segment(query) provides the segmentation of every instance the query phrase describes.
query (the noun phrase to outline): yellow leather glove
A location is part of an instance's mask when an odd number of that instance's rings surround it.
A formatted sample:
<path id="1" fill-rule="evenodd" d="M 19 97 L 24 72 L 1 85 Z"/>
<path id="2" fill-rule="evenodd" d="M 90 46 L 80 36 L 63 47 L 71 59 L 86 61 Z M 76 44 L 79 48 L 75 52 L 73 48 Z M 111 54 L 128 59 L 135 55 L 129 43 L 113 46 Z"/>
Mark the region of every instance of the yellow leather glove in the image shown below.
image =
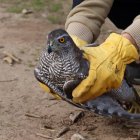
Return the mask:
<path id="1" fill-rule="evenodd" d="M 138 60 L 139 56 L 137 51 L 133 45 L 125 38 L 120 35 L 113 33 L 107 38 L 107 39 L 104 43 L 97 47 L 84 47 L 80 48 L 84 51 L 84 56 L 90 63 L 90 65 L 89 76 L 78 85 L 74 90 L 72 94 L 73 96 L 73 101 L 79 103 L 89 100 L 101 95 L 107 91 L 108 91 L 113 88 L 118 88 L 120 85 L 124 76 L 124 73 L 126 65 L 127 64 L 131 63 L 133 61 Z M 84 46 L 88 44 L 84 41 L 75 36 L 71 36 L 78 47 Z M 51 90 L 45 85 L 41 83 L 40 82 L 40 86 L 48 93 L 50 93 L 53 95 L 58 99 L 62 99 L 56 94 L 51 92 Z"/>
<path id="2" fill-rule="evenodd" d="M 44 88 L 44 91 L 51 94 L 57 99 L 61 99 L 61 97 L 51 91 L 49 87 L 44 84 L 40 82 L 39 83 L 40 86 L 43 90 Z"/>
<path id="3" fill-rule="evenodd" d="M 90 64 L 90 68 L 88 77 L 81 82 L 74 90 L 72 94 L 73 96 L 73 101 L 79 103 L 89 100 L 101 95 L 106 92 L 112 89 L 117 88 L 119 87 L 121 83 L 124 76 L 124 72 L 127 64 L 131 63 L 131 62 L 139 59 L 139 56 L 137 51 L 135 47 L 131 44 L 129 40 L 118 34 L 112 33 L 106 40 L 104 43 L 97 47 L 83 47 L 80 49 L 84 51 L 84 57 L 88 60 Z M 73 39 L 78 46 L 82 46 L 83 45 L 87 43 L 83 41 L 74 36 L 72 36 Z"/>

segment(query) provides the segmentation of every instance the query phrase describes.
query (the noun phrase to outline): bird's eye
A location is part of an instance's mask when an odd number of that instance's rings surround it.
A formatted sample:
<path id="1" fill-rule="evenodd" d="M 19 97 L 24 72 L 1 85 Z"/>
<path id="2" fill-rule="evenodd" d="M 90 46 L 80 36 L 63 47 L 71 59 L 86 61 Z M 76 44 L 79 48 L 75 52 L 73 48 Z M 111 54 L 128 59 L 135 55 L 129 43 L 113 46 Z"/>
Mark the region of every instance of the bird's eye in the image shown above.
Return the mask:
<path id="1" fill-rule="evenodd" d="M 61 38 L 57 40 L 61 43 L 64 43 L 65 41 L 64 37 Z"/>

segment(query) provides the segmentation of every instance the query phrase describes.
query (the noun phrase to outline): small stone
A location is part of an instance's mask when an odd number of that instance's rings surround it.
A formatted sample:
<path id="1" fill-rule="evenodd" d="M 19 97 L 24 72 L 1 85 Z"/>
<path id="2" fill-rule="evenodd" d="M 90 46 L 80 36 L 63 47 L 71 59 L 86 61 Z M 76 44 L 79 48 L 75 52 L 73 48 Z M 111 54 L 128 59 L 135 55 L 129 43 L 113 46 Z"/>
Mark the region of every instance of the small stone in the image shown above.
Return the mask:
<path id="1" fill-rule="evenodd" d="M 56 140 L 66 140 L 63 138 L 55 138 L 57 139 L 53 139 Z"/>
<path id="2" fill-rule="evenodd" d="M 82 135 L 78 134 L 74 134 L 71 138 L 71 140 L 86 140 Z"/>
<path id="3" fill-rule="evenodd" d="M 44 12 L 41 16 L 44 18 L 47 18 L 49 16 L 45 13 Z"/>
<path id="4" fill-rule="evenodd" d="M 34 12 L 32 10 L 24 9 L 22 10 L 22 14 L 30 14 Z"/>
<path id="5" fill-rule="evenodd" d="M 71 113 L 69 117 L 73 124 L 74 123 L 78 121 L 78 120 L 84 116 L 84 112 L 83 111 L 79 111 L 77 112 Z"/>

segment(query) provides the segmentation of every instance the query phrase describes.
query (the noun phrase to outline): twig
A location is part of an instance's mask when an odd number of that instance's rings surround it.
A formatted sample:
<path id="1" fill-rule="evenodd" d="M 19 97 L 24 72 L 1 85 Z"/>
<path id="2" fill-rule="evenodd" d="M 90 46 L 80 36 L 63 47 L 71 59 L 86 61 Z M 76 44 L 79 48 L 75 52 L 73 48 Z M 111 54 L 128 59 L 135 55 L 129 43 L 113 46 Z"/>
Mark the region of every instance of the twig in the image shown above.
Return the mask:
<path id="1" fill-rule="evenodd" d="M 11 58 L 18 63 L 20 62 L 20 59 L 11 54 L 11 53 L 4 51 L 3 54 Z"/>
<path id="2" fill-rule="evenodd" d="M 16 77 L 15 79 L 3 80 L 0 81 L 1 82 L 10 82 L 18 80 Z"/>
<path id="3" fill-rule="evenodd" d="M 40 133 L 36 133 L 36 135 L 47 139 L 53 139 L 53 137 L 48 136 Z"/>
<path id="4" fill-rule="evenodd" d="M 57 101 L 53 103 L 52 104 L 47 106 L 48 107 L 50 107 L 54 105 L 58 104 L 58 101 Z"/>
<path id="5" fill-rule="evenodd" d="M 36 118 L 40 118 L 42 117 L 34 114 L 26 113 L 25 116 L 30 117 Z"/>
<path id="6" fill-rule="evenodd" d="M 51 126 L 47 126 L 45 123 L 44 128 L 46 129 L 53 130 L 54 131 L 52 127 Z"/>
<path id="7" fill-rule="evenodd" d="M 4 48 L 4 46 L 0 46 L 0 50 L 2 48 Z"/>
<path id="8" fill-rule="evenodd" d="M 58 138 L 64 134 L 71 129 L 68 127 L 64 127 L 57 135 L 56 137 Z"/>

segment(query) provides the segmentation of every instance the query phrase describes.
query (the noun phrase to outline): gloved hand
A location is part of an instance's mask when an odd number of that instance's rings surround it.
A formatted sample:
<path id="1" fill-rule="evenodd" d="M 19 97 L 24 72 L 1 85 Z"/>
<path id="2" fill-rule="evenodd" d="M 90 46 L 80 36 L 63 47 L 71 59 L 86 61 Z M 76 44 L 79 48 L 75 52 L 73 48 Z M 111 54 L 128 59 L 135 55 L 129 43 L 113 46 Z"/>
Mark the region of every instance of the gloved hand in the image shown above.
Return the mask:
<path id="1" fill-rule="evenodd" d="M 39 83 L 40 86 L 43 90 L 44 88 L 44 91 L 51 94 L 57 99 L 61 99 L 61 97 L 57 95 L 57 94 L 52 92 L 49 87 L 44 84 L 40 82 Z"/>
<path id="2" fill-rule="evenodd" d="M 78 85 L 74 90 L 72 94 L 73 96 L 73 101 L 76 102 L 80 103 L 94 98 L 101 95 L 107 91 L 108 91 L 113 88 L 117 88 L 119 87 L 121 83 L 123 78 L 126 65 L 126 64 L 130 63 L 135 60 L 139 58 L 137 51 L 133 45 L 125 38 L 120 35 L 112 33 L 104 43 L 97 47 L 83 47 L 81 48 L 81 46 L 85 46 L 87 43 L 76 36 L 71 36 L 78 47 L 79 47 L 84 51 L 84 56 L 90 63 L 90 65 L 89 76 Z M 40 84 L 43 89 L 47 92 L 52 94 L 60 99 L 60 97 L 56 94 L 51 92 L 49 88 L 46 85 Z"/>
<path id="3" fill-rule="evenodd" d="M 79 103 L 89 100 L 101 95 L 106 92 L 112 89 L 117 88 L 119 87 L 121 83 L 124 76 L 124 72 L 127 64 L 131 63 L 131 62 L 139 59 L 139 56 L 137 51 L 135 47 L 131 44 L 129 40 L 120 35 L 113 33 L 107 38 L 107 39 L 104 43 L 97 47 L 85 47 L 81 48 L 84 52 L 84 56 L 90 63 L 90 68 L 88 77 L 81 82 L 74 90 L 72 94 L 73 96 L 73 101 Z M 84 41 L 81 40 L 74 36 L 72 36 L 73 39 L 77 46 L 80 46 L 84 44 Z"/>

